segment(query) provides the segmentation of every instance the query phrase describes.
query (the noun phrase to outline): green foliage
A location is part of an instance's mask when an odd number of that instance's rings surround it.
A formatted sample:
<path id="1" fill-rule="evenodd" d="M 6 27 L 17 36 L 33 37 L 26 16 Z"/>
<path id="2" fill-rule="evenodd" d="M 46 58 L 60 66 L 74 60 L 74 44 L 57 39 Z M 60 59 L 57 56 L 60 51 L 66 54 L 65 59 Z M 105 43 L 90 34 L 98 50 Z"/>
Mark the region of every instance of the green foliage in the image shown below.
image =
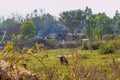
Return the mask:
<path id="1" fill-rule="evenodd" d="M 104 42 L 100 41 L 93 41 L 92 45 L 92 49 L 95 50 L 99 49 L 100 45 Z M 90 48 L 90 42 L 88 41 L 84 41 L 81 48 L 83 50 L 89 50 Z"/>
<path id="2" fill-rule="evenodd" d="M 13 51 L 14 47 L 13 46 L 13 42 L 8 42 L 6 47 L 4 49 L 2 53 L 2 55 L 6 55 L 5 56 L 8 54 L 13 54 L 14 52 Z"/>
<path id="3" fill-rule="evenodd" d="M 88 41 L 84 41 L 82 44 L 81 50 L 89 50 L 90 42 Z"/>
<path id="4" fill-rule="evenodd" d="M 9 62 L 14 63 L 18 61 L 20 56 L 17 56 L 14 49 L 13 42 L 9 41 L 11 42 L 8 42 L 7 44 L 2 52 L 1 57 L 2 55 L 2 60 L 5 60 Z"/>
<path id="5" fill-rule="evenodd" d="M 120 18 L 118 22 L 118 28 L 120 32 Z"/>
<path id="6" fill-rule="evenodd" d="M 93 35 L 95 39 L 102 40 L 102 35 L 106 34 L 110 34 L 114 32 L 111 30 L 115 29 L 113 27 L 112 19 L 111 19 L 104 13 L 99 13 L 97 14 L 93 14 L 92 17 L 91 21 L 92 21 Z"/>
<path id="7" fill-rule="evenodd" d="M 70 79 L 68 75 L 64 75 L 63 78 L 63 80 L 70 80 Z"/>
<path id="8" fill-rule="evenodd" d="M 116 49 L 113 47 L 115 46 L 113 46 L 108 43 L 102 43 L 99 48 L 99 52 L 102 54 L 107 54 L 114 53 Z"/>
<path id="9" fill-rule="evenodd" d="M 88 49 L 88 51 L 82 51 L 78 49 L 55 49 L 53 50 L 45 50 L 40 52 L 42 53 L 38 54 L 34 54 L 30 55 L 26 54 L 13 54 L 16 56 L 12 57 L 11 57 L 7 60 L 11 60 L 9 59 L 12 58 L 11 62 L 15 62 L 19 64 L 16 64 L 21 66 L 26 65 L 26 67 L 25 68 L 35 73 L 40 80 L 79 80 L 83 79 L 90 80 L 104 80 L 106 78 L 112 80 L 120 79 L 119 77 L 120 69 L 119 63 L 117 61 L 119 58 L 120 54 L 114 54 L 104 55 L 98 54 L 98 52 L 97 51 L 93 51 L 93 52 L 91 55 Z M 59 55 L 65 55 L 67 58 L 70 64 L 69 66 L 60 65 L 59 63 L 59 59 L 55 57 Z M 74 56 L 69 56 L 69 55 L 73 55 Z M 114 58 L 114 61 L 111 60 Z M 16 70 L 16 69 L 17 68 L 13 69 Z M 113 73 L 114 71 L 114 75 Z"/>
<path id="10" fill-rule="evenodd" d="M 120 50 L 120 39 L 116 39 L 118 40 L 109 41 L 109 44 L 113 46 L 114 46 L 115 49 Z"/>
<path id="11" fill-rule="evenodd" d="M 81 34 L 83 35 L 80 35 L 80 39 L 84 39 L 87 38 L 85 34 Z"/>
<path id="12" fill-rule="evenodd" d="M 9 19 L 7 19 L 0 24 L 2 30 L 3 29 L 8 28 L 8 29 L 11 28 L 14 24 L 18 24 L 17 23 L 14 19 L 7 18 Z"/>
<path id="13" fill-rule="evenodd" d="M 113 21 L 116 28 L 118 28 L 117 33 L 117 34 L 120 33 L 120 14 L 117 9 L 114 17 L 113 20 Z"/>
<path id="14" fill-rule="evenodd" d="M 92 14 L 92 10 L 90 8 L 86 7 L 85 11 L 84 15 L 85 13 L 85 21 L 86 33 L 89 39 L 93 38 L 92 37 L 92 19 L 91 21 Z"/>
<path id="15" fill-rule="evenodd" d="M 13 46 L 17 46 L 18 47 L 17 45 L 20 43 L 22 35 L 20 34 L 17 35 L 13 34 L 12 33 L 11 40 L 13 42 Z"/>
<path id="16" fill-rule="evenodd" d="M 99 49 L 100 45 L 104 42 L 100 41 L 94 41 L 92 44 L 92 49 L 94 50 Z"/>
<path id="17" fill-rule="evenodd" d="M 24 37 L 24 38 L 29 39 L 29 38 L 33 38 L 36 33 L 36 28 L 33 23 L 32 21 L 25 21 L 21 26 L 21 32 Z"/>
<path id="18" fill-rule="evenodd" d="M 35 48 L 36 52 L 39 52 L 43 50 L 44 44 L 35 43 Z"/>
<path id="19" fill-rule="evenodd" d="M 60 14 L 60 18 L 59 19 L 61 23 L 63 23 L 67 28 L 68 26 L 69 31 L 72 33 L 74 33 L 76 28 L 80 25 L 81 21 L 85 18 L 84 16 L 84 12 L 81 10 L 72 10 L 70 11 L 65 11 Z"/>

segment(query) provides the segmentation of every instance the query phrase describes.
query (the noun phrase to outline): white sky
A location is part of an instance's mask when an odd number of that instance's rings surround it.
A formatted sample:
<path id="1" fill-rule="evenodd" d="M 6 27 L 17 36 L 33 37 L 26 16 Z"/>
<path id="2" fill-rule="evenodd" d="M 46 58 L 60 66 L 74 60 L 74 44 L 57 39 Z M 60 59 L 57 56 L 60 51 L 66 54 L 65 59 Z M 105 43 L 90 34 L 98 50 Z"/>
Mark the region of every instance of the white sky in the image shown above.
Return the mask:
<path id="1" fill-rule="evenodd" d="M 120 13 L 120 0 L 0 0 L 0 15 L 10 15 L 8 14 L 17 12 L 23 15 L 29 13 L 30 13 L 35 9 L 45 9 L 46 12 L 56 16 L 58 16 L 60 12 L 68 10 L 81 9 L 83 10 L 87 6 L 92 9 L 93 13 L 104 12 L 106 12 L 107 15 L 112 17 L 117 9 Z"/>

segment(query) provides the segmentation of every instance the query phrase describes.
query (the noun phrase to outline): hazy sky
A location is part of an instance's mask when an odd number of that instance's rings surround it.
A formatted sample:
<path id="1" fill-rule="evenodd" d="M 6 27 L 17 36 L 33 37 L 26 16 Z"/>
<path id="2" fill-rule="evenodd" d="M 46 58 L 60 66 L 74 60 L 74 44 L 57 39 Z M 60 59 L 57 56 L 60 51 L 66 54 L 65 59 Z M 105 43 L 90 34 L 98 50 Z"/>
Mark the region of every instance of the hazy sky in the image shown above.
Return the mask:
<path id="1" fill-rule="evenodd" d="M 13 13 L 17 12 L 23 15 L 24 14 L 30 13 L 35 9 L 45 9 L 46 12 L 56 16 L 58 16 L 60 12 L 68 10 L 81 9 L 83 10 L 87 6 L 92 9 L 93 13 L 103 12 L 107 12 L 105 13 L 109 16 L 113 16 L 116 10 L 118 10 L 120 13 L 120 0 L 0 0 L 0 15 L 8 15 L 13 12 Z"/>

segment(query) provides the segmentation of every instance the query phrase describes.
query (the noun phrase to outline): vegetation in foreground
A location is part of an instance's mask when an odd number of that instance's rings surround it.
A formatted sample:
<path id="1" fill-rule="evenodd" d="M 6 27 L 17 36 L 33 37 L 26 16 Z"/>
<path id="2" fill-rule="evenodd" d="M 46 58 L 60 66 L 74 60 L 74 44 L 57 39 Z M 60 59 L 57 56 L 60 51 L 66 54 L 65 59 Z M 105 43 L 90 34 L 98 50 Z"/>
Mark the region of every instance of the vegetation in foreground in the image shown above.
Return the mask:
<path id="1" fill-rule="evenodd" d="M 42 50 L 33 54 L 31 51 L 31 49 L 26 53 L 19 53 L 14 51 L 12 45 L 12 43 L 9 43 L 8 46 L 5 47 L 6 50 L 2 51 L 0 57 L 0 59 L 5 60 L 13 64 L 19 65 L 22 66 L 28 70 L 29 70 L 37 75 L 37 77 L 41 80 L 113 80 L 120 79 L 120 61 L 119 63 L 120 57 L 119 59 L 120 54 L 119 53 L 120 51 L 116 51 L 115 53 L 107 54 L 100 54 L 98 50 L 91 51 L 93 52 L 91 54 L 89 50 L 71 49 L 60 49 L 46 50 Z M 67 65 L 61 64 L 58 57 L 59 56 L 61 55 L 64 55 L 68 61 L 70 63 Z M 23 52 L 25 52 L 24 50 Z M 7 50 L 8 49 L 10 50 Z"/>

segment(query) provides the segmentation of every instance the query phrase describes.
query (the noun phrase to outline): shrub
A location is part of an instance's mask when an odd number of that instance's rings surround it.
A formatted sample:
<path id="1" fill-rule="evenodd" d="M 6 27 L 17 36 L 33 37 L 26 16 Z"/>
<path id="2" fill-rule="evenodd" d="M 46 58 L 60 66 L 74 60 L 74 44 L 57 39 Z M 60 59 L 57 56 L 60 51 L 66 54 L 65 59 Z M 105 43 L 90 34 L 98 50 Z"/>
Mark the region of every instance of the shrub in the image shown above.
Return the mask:
<path id="1" fill-rule="evenodd" d="M 109 41 L 109 44 L 115 47 L 115 49 L 120 50 L 120 39 L 117 40 Z"/>
<path id="2" fill-rule="evenodd" d="M 82 45 L 81 49 L 84 50 L 89 50 L 89 48 L 90 42 L 88 41 L 84 41 L 82 44 Z"/>
<path id="3" fill-rule="evenodd" d="M 115 48 L 111 45 L 108 43 L 102 43 L 99 48 L 99 52 L 102 54 L 107 54 L 114 53 L 115 52 Z"/>
<path id="4" fill-rule="evenodd" d="M 104 42 L 98 41 L 96 41 L 92 43 L 92 49 L 94 50 L 99 49 L 100 45 Z M 83 50 L 89 50 L 90 48 L 90 42 L 88 41 L 84 41 L 81 48 Z"/>
<path id="5" fill-rule="evenodd" d="M 100 45 L 104 42 L 99 41 L 95 41 L 94 43 L 93 41 L 92 48 L 94 50 L 99 49 Z"/>

